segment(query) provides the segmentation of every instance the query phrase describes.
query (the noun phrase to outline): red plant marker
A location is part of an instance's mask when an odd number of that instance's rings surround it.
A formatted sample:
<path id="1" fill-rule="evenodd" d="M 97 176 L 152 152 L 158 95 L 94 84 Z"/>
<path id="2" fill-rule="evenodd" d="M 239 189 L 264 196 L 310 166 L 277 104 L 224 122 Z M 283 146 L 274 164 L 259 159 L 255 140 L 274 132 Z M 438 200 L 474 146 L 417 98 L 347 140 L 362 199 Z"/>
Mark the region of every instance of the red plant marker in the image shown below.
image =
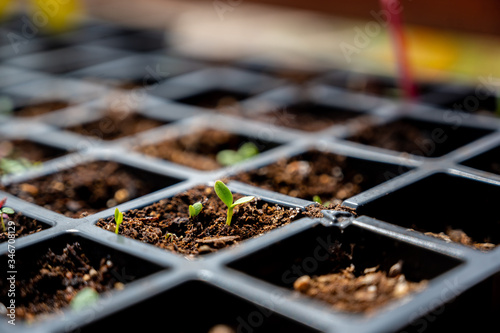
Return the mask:
<path id="1" fill-rule="evenodd" d="M 404 35 L 402 24 L 401 11 L 402 9 L 399 0 L 379 0 L 383 8 L 387 13 L 389 30 L 390 30 L 394 51 L 399 73 L 399 85 L 403 92 L 406 99 L 412 100 L 416 98 L 417 94 L 416 88 L 412 79 L 409 66 L 407 54 L 407 49 L 405 44 Z"/>

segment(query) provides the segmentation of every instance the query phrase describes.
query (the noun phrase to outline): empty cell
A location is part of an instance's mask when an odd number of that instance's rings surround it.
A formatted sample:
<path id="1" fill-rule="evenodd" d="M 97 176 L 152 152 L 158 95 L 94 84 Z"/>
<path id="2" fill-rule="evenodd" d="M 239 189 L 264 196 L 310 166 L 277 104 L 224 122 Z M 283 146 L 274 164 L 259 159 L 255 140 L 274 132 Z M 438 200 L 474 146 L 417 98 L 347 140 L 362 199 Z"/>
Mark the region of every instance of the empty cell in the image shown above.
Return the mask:
<path id="1" fill-rule="evenodd" d="M 387 194 L 377 199 L 360 205 L 357 211 L 359 214 L 368 216 L 407 228 L 410 228 L 447 241 L 453 241 L 482 250 L 489 250 L 500 243 L 500 219 L 497 212 L 497 199 L 500 194 L 500 186 L 483 182 L 442 173 L 438 173 Z"/>
<path id="2" fill-rule="evenodd" d="M 355 92 L 391 98 L 398 98 L 402 96 L 402 93 L 398 83 L 397 78 L 374 75 L 356 72 L 337 71 L 324 77 L 320 81 L 325 84 L 346 89 Z M 430 83 L 418 82 L 416 88 L 419 94 L 424 94 L 435 89 L 436 83 Z"/>
<path id="3" fill-rule="evenodd" d="M 137 113 L 129 112 L 123 112 L 110 110 L 107 111 L 105 116 L 95 121 L 84 123 L 66 128 L 68 130 L 83 135 L 105 140 L 113 140 L 136 134 L 165 124 L 167 123 L 155 119 L 149 118 Z"/>
<path id="4" fill-rule="evenodd" d="M 489 172 L 497 174 L 500 174 L 500 146 L 470 159 L 462 163 L 463 164 L 470 167 Z"/>
<path id="5" fill-rule="evenodd" d="M 279 306 L 270 302 L 266 307 L 252 303 L 237 296 L 203 282 L 191 281 L 182 284 L 119 312 L 81 328 L 80 332 L 92 332 L 104 330 L 156 330 L 158 326 L 167 326 L 169 332 L 184 333 L 207 332 L 213 333 L 219 332 L 319 332 L 296 321 L 280 315 L 273 311 L 269 306 Z M 142 312 L 147 309 L 147 320 L 137 320 L 137 314 Z M 170 320 L 165 324 L 165 314 L 176 320 Z M 172 305 L 167 308 L 166 304 Z"/>
<path id="6" fill-rule="evenodd" d="M 205 91 L 197 94 L 182 98 L 177 100 L 177 102 L 209 109 L 219 109 L 225 107 L 236 106 L 238 102 L 247 98 L 251 96 L 246 93 L 239 92 L 222 89 L 213 89 L 211 90 Z"/>
<path id="7" fill-rule="evenodd" d="M 250 115 L 249 118 L 261 121 L 271 125 L 280 126 L 312 132 L 322 130 L 334 125 L 343 123 L 348 120 L 359 116 L 361 113 L 354 110 L 345 109 L 312 102 L 302 102 L 282 107 L 272 111 Z"/>
<path id="8" fill-rule="evenodd" d="M 460 279 L 456 278 L 448 280 L 438 296 L 445 297 L 452 297 L 451 301 L 435 307 L 440 300 L 439 297 L 435 300 L 429 302 L 428 306 L 421 308 L 420 313 L 421 315 L 401 330 L 401 332 L 413 333 L 422 332 L 434 333 L 448 331 L 488 331 L 497 326 L 497 321 L 496 317 L 500 310 L 500 272 L 467 289 L 461 283 Z"/>
<path id="9" fill-rule="evenodd" d="M 30 323 L 49 318 L 75 306 L 73 301 L 79 292 L 85 288 L 90 288 L 100 297 L 110 297 L 109 292 L 118 292 L 127 288 L 127 283 L 140 279 L 161 270 L 160 266 L 131 255 L 121 252 L 90 240 L 84 237 L 67 234 L 15 251 L 15 262 L 9 271 L 3 270 L 0 274 L 0 302 L 8 306 L 13 295 L 8 292 L 14 290 L 15 296 L 15 310 L 16 320 Z M 7 280 L 10 275 L 14 274 L 15 280 Z M 1 259 L 7 263 L 7 254 Z"/>
<path id="10" fill-rule="evenodd" d="M 181 181 L 174 178 L 146 171 L 112 161 L 93 161 L 37 178 L 7 185 L 1 185 L 3 190 L 25 200 L 64 215 L 75 218 L 83 217 L 103 210 L 172 185 Z"/>
<path id="11" fill-rule="evenodd" d="M 407 167 L 349 157 L 316 150 L 312 150 L 305 153 L 278 161 L 272 164 L 262 166 L 257 169 L 237 174 L 233 179 L 266 189 L 302 199 L 311 200 L 317 196 L 324 202 L 340 203 L 344 200 L 371 188 L 407 171 Z"/>
<path id="12" fill-rule="evenodd" d="M 403 298 L 415 292 L 423 292 L 430 280 L 460 264 L 457 259 L 390 238 L 382 233 L 377 233 L 352 225 L 344 229 L 316 225 L 311 228 L 249 255 L 230 264 L 230 267 L 277 286 L 288 288 L 322 301 L 327 306 L 337 310 L 353 313 L 373 313 L 390 303 Z"/>
<path id="13" fill-rule="evenodd" d="M 459 126 L 409 119 L 403 119 L 381 125 L 367 125 L 362 128 L 356 133 L 347 139 L 358 143 L 415 155 L 427 157 L 438 157 L 444 155 L 469 143 L 476 140 L 485 135 L 491 133 L 491 130 L 482 129 L 465 126 Z"/>
<path id="14" fill-rule="evenodd" d="M 485 87 L 477 86 L 443 86 L 424 95 L 419 99 L 421 103 L 429 104 L 443 108 L 450 109 L 458 111 L 493 115 L 497 109 L 497 99 L 495 95 Z"/>

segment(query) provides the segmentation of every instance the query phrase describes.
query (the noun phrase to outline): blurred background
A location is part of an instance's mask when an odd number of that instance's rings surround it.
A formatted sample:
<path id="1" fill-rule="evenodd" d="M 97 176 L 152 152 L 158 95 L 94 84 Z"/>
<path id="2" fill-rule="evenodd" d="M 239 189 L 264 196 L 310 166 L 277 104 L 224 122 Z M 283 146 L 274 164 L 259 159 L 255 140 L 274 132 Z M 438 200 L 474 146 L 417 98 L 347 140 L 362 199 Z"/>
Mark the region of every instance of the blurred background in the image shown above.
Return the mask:
<path id="1" fill-rule="evenodd" d="M 379 0 L 328 1 L 310 0 L 198 0 L 194 1 L 148 0 L 141 1 L 125 0 L 35 0 L 17 1 L 0 0 L 0 7 L 4 13 L 26 11 L 33 16 L 37 7 L 49 11 L 58 6 L 58 12 L 50 17 L 57 29 L 70 28 L 71 23 L 90 17 L 132 26 L 161 28 L 165 30 L 171 47 L 183 53 L 218 59 L 233 59 L 241 57 L 258 57 L 288 63 L 292 66 L 317 67 L 332 67 L 390 74 L 395 74 L 393 49 Z M 401 14 L 404 20 L 408 54 L 412 71 L 422 79 L 457 80 L 477 81 L 477 77 L 500 77 L 500 64 L 497 60 L 500 55 L 500 1 L 494 0 L 469 1 L 465 0 L 444 1 L 418 0 L 400 0 Z"/>

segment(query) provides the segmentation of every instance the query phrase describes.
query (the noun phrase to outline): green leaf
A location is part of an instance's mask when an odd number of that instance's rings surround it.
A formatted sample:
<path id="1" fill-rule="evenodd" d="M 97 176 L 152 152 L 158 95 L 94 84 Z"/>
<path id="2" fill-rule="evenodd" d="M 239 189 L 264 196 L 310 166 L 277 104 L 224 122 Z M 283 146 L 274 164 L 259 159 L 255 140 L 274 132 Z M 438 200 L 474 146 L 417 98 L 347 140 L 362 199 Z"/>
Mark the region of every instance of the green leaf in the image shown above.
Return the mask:
<path id="1" fill-rule="evenodd" d="M 246 203 L 251 201 L 256 197 L 252 196 L 247 196 L 243 197 L 239 199 L 235 202 L 234 202 L 232 206 L 234 207 L 235 206 Z"/>
<path id="2" fill-rule="evenodd" d="M 120 209 L 116 208 L 115 211 L 115 216 L 114 216 L 116 224 L 120 224 L 123 220 L 123 213 L 118 210 Z"/>
<path id="3" fill-rule="evenodd" d="M 316 195 L 313 196 L 313 201 L 319 204 L 322 204 L 322 200 L 321 200 L 320 196 Z"/>
<path id="4" fill-rule="evenodd" d="M 233 202 L 233 196 L 230 190 L 229 189 L 222 181 L 218 180 L 214 185 L 214 189 L 217 195 L 228 207 L 232 206 Z"/>
<path id="5" fill-rule="evenodd" d="M 235 151 L 231 150 L 222 150 L 217 153 L 216 158 L 217 162 L 222 165 L 225 166 L 229 166 L 241 162 L 241 158 L 239 154 Z"/>
<path id="6" fill-rule="evenodd" d="M 259 151 L 257 147 L 254 143 L 250 142 L 246 142 L 240 147 L 238 151 L 238 155 L 240 156 L 241 160 L 245 160 L 259 154 Z"/>
<path id="7" fill-rule="evenodd" d="M 201 211 L 203 207 L 201 203 L 202 202 L 196 202 L 195 204 L 191 205 L 189 205 L 189 217 L 194 217 L 198 215 Z"/>
<path id="8" fill-rule="evenodd" d="M 15 212 L 12 208 L 8 207 L 4 207 L 0 210 L 4 213 L 7 214 L 14 214 Z"/>
<path id="9" fill-rule="evenodd" d="M 115 217 L 114 215 L 116 227 L 115 229 L 115 233 L 118 234 L 119 232 L 119 227 L 123 220 L 123 213 L 118 210 L 120 209 L 116 208 L 115 209 Z"/>
<path id="10" fill-rule="evenodd" d="M 93 304 L 97 302 L 99 298 L 99 293 L 95 290 L 94 289 L 89 287 L 84 287 L 86 288 L 81 289 L 73 298 L 70 303 L 71 308 L 74 310 L 78 311 Z"/>

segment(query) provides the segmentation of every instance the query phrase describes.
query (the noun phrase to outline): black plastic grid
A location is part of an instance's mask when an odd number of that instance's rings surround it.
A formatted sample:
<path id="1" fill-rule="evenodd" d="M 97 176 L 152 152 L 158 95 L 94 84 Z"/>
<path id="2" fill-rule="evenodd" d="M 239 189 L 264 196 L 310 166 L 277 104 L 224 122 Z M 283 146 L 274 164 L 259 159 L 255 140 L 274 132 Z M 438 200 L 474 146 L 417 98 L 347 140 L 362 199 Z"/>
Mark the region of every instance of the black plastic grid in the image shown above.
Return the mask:
<path id="1" fill-rule="evenodd" d="M 147 275 L 128 283 L 125 289 L 105 297 L 84 312 L 67 311 L 62 315 L 30 325 L 0 321 L 0 332 L 54 332 L 79 330 L 90 331 L 121 327 L 154 328 L 165 323 L 164 312 L 170 313 L 167 325 L 172 331 L 205 332 L 214 324 L 225 323 L 236 326 L 242 331 L 355 332 L 437 331 L 443 328 L 487 327 L 498 308 L 500 253 L 498 248 L 485 253 L 428 236 L 415 229 L 413 224 L 432 227 L 444 220 L 475 233 L 487 232 L 492 239 L 498 239 L 498 220 L 494 203 L 500 188 L 500 176 L 481 167 L 500 146 L 499 120 L 493 117 L 441 109 L 429 105 L 450 106 L 450 99 L 441 100 L 443 90 L 454 90 L 453 100 L 466 99 L 471 89 L 451 89 L 439 84 L 426 86 L 422 99 L 429 104 L 404 104 L 395 99 L 350 91 L 343 81 L 346 73 L 315 74 L 300 86 L 275 74 L 283 71 L 272 66 L 255 68 L 236 61 L 234 69 L 172 58 L 175 64 L 189 64 L 174 78 L 166 77 L 158 83 L 128 90 L 84 80 L 87 73 L 112 73 L 120 62 L 137 60 L 144 67 L 157 65 L 159 56 L 142 48 L 125 52 L 121 49 L 128 36 L 142 33 L 93 22 L 74 32 L 77 45 L 23 56 L 5 61 L 0 68 L 9 78 L 0 85 L 0 94 L 12 97 L 18 107 L 56 98 L 70 100 L 70 107 L 32 118 L 18 118 L 15 114 L 3 116 L 0 128 L 3 139 L 26 139 L 65 150 L 67 154 L 21 174 L 4 176 L 2 184 L 16 183 L 57 172 L 92 160 L 109 160 L 179 181 L 173 185 L 119 205 L 121 211 L 142 207 L 201 184 L 211 184 L 217 179 L 260 168 L 282 159 L 316 149 L 371 163 L 391 166 L 381 172 L 385 180 L 359 194 L 344 201 L 344 205 L 356 209 L 360 217 L 335 218 L 335 212 L 325 212 L 325 218 L 300 220 L 256 238 L 193 260 L 95 227 L 98 219 L 113 215 L 114 207 L 80 219 L 71 219 L 5 193 L 10 207 L 49 226 L 40 232 L 16 239 L 16 249 L 21 254 L 67 239 L 80 238 L 124 258 L 130 256 L 152 267 Z M 411 265 L 411 274 L 431 280 L 425 290 L 389 305 L 370 317 L 342 313 L 290 290 L 289 283 L 280 278 L 299 258 L 303 264 L 318 245 L 330 236 L 355 240 L 366 249 L 367 260 L 374 256 L 382 261 L 401 257 Z M 274 141 L 278 146 L 236 166 L 204 172 L 143 155 L 134 149 L 143 144 L 183 135 L 199 128 L 212 128 L 229 131 L 252 139 Z M 387 124 L 401 119 L 424 123 L 436 134 L 436 140 L 423 146 L 422 151 L 405 153 L 365 145 L 348 140 L 364 126 Z M 69 126 L 99 119 L 108 107 L 119 108 L 164 121 L 165 125 L 125 138 L 108 141 L 78 135 L 65 130 Z M 272 110 L 285 110 L 296 103 L 309 103 L 305 110 L 316 105 L 351 111 L 355 115 L 318 131 L 302 131 L 271 120 L 260 121 L 251 117 Z M 230 90 L 244 95 L 229 113 L 197 106 L 188 98 L 213 90 Z M 313 203 L 232 181 L 228 184 L 234 192 L 259 196 L 263 200 L 301 209 Z M 57 57 L 69 51 L 89 50 L 103 55 L 90 61 L 79 53 L 82 61 L 62 69 Z M 194 300 L 196 320 L 181 309 L 194 304 L 185 298 L 196 291 L 201 298 Z M 453 146 L 438 156 L 432 156 L 430 148 L 451 141 Z M 111 34 L 110 43 L 80 38 L 88 30 L 97 38 Z M 133 67 L 124 69 L 117 79 L 138 79 Z M 56 77 L 30 71 L 33 69 L 53 73 L 65 73 L 74 78 Z M 151 317 L 146 321 L 138 318 L 145 308 L 151 308 Z M 170 301 L 178 301 L 179 308 L 165 310 Z M 49 37 L 34 38 L 33 43 L 45 43 Z M 461 315 L 476 319 L 465 323 L 458 319 Z M 0 252 L 5 257 L 9 250 L 3 242 Z M 65 40 L 73 40 L 70 32 Z M 151 38 L 158 41 L 158 33 Z"/>

